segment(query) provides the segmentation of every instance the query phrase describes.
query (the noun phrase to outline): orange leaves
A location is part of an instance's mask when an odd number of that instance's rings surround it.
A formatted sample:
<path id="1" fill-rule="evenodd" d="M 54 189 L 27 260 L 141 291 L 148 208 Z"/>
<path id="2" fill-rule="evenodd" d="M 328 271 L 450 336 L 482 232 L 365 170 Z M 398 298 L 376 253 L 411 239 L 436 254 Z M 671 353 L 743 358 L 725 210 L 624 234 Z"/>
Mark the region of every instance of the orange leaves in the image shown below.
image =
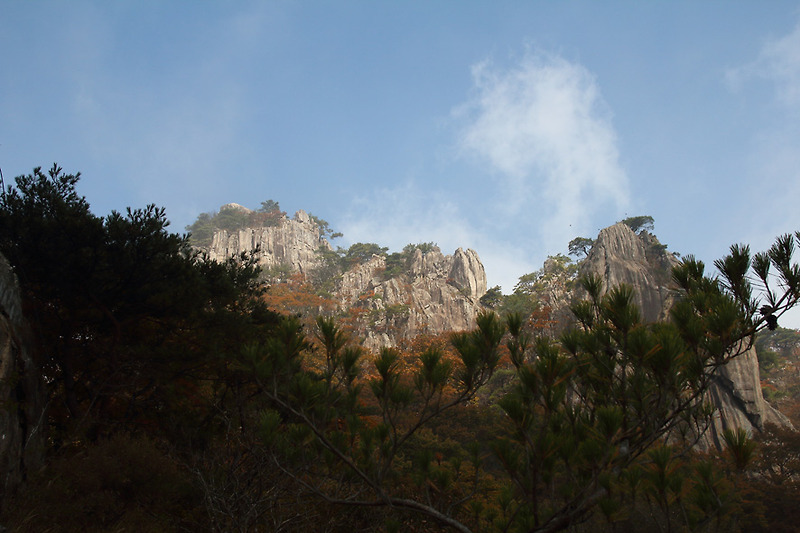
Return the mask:
<path id="1" fill-rule="evenodd" d="M 271 285 L 263 297 L 269 308 L 278 312 L 289 314 L 300 314 L 304 316 L 314 315 L 332 311 L 336 306 L 334 301 L 323 297 L 315 293 L 313 288 L 303 273 L 294 273 L 288 281 Z"/>
<path id="2" fill-rule="evenodd" d="M 543 305 L 532 312 L 528 320 L 530 327 L 534 330 L 535 334 L 542 334 L 555 326 L 556 322 L 552 317 L 552 307 L 548 305 Z"/>

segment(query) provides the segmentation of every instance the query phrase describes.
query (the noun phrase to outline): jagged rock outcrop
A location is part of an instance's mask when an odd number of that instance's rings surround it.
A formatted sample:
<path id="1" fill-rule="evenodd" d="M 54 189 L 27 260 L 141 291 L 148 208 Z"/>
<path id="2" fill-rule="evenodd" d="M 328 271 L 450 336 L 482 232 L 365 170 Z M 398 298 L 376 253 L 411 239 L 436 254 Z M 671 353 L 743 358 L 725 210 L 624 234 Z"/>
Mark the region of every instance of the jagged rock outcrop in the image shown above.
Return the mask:
<path id="1" fill-rule="evenodd" d="M 717 407 L 709 430 L 705 436 L 706 443 L 721 449 L 723 445 L 722 433 L 726 429 L 744 428 L 751 432 L 754 428 L 761 430 L 766 423 L 789 428 L 792 424 L 789 419 L 765 400 L 762 393 L 756 350 L 753 346 L 716 371 L 709 392 L 709 399 Z"/>
<path id="2" fill-rule="evenodd" d="M 476 252 L 471 249 L 465 251 L 459 247 L 455 252 L 449 277 L 452 281 L 453 285 L 462 291 L 472 298 L 478 299 L 486 293 L 487 287 L 487 281 L 484 268 Z"/>
<path id="3" fill-rule="evenodd" d="M 283 217 L 276 226 L 245 228 L 234 231 L 220 230 L 215 232 L 210 245 L 206 251 L 212 260 L 223 261 L 230 257 L 256 250 L 260 265 L 264 268 L 286 267 L 293 271 L 307 273 L 319 266 L 321 259 L 317 252 L 320 247 L 327 249 L 331 248 L 327 240 L 322 236 L 320 228 L 305 211 L 300 210 L 296 212 L 293 218 Z M 237 204 L 226 204 L 219 210 L 233 209 L 250 213 L 248 209 Z"/>
<path id="4" fill-rule="evenodd" d="M 666 319 L 670 307 L 675 300 L 676 294 L 670 287 L 671 268 L 679 262 L 674 255 L 666 251 L 654 236 L 646 232 L 637 235 L 625 224 L 619 223 L 601 230 L 589 254 L 581 266 L 581 274 L 585 275 L 591 273 L 601 276 L 606 287 L 613 287 L 625 283 L 635 288 L 636 303 L 641 311 L 643 320 L 649 322 Z"/>
<path id="5" fill-rule="evenodd" d="M 392 346 L 421 334 L 437 334 L 449 331 L 459 331 L 474 328 L 476 315 L 482 308 L 479 299 L 486 291 L 486 275 L 476 251 L 459 249 L 451 256 L 444 256 L 437 247 L 426 253 L 416 248 L 405 273 L 384 280 L 385 258 L 377 256 L 344 274 L 338 292 L 340 306 L 344 309 L 352 309 L 357 317 L 356 333 L 364 339 L 364 345 L 373 350 L 383 346 Z"/>
<path id="6" fill-rule="evenodd" d="M 24 479 L 28 471 L 34 470 L 41 464 L 44 448 L 44 394 L 38 370 L 32 357 L 32 340 L 22 314 L 20 292 L 16 277 L 5 258 L 0 255 L 0 508 L 7 499 L 3 497 L 12 493 Z"/>
<path id="7" fill-rule="evenodd" d="M 653 235 L 645 231 L 637 234 L 624 224 L 618 223 L 600 232 L 588 256 L 581 266 L 581 274 L 593 273 L 600 276 L 606 288 L 625 283 L 633 287 L 638 305 L 646 322 L 667 319 L 670 308 L 679 294 L 671 288 L 671 269 L 678 261 Z M 702 446 L 720 446 L 723 431 L 728 428 L 743 428 L 750 432 L 763 429 L 765 422 L 785 426 L 791 425 L 788 418 L 771 406 L 763 397 L 760 384 L 758 363 L 755 348 L 751 348 L 717 370 L 709 391 L 709 397 L 717 409 Z"/>
<path id="8" fill-rule="evenodd" d="M 448 331 L 458 331 L 474 328 L 476 315 L 483 308 L 479 300 L 486 293 L 487 283 L 485 271 L 476 251 L 458 248 L 452 256 L 444 256 L 436 246 L 429 250 L 424 253 L 419 247 L 405 260 L 404 268 L 387 277 L 385 257 L 377 255 L 343 272 L 335 284 L 331 295 L 341 311 L 352 315 L 356 334 L 367 348 L 376 349 L 382 346 L 394 346 L 421 333 L 437 334 Z M 259 264 L 266 269 L 278 267 L 305 274 L 309 277 L 319 276 L 320 268 L 326 265 L 320 250 L 331 250 L 331 246 L 324 237 L 318 224 L 305 211 L 298 211 L 292 220 L 284 216 L 275 226 L 246 228 L 236 231 L 219 230 L 214 233 L 211 244 L 206 250 L 211 260 L 222 261 L 245 252 L 256 250 Z M 225 204 L 220 210 L 232 209 L 248 213 L 252 212 L 237 204 Z M 327 266 L 326 274 L 334 275 Z"/>

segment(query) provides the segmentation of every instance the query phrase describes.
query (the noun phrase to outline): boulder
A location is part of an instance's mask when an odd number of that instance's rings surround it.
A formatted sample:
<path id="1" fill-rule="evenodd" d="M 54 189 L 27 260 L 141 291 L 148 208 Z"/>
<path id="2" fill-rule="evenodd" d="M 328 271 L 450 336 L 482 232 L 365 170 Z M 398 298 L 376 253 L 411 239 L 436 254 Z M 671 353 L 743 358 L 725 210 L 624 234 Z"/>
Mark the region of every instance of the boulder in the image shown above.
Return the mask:
<path id="1" fill-rule="evenodd" d="M 723 432 L 727 429 L 743 428 L 751 434 L 755 430 L 762 430 L 766 423 L 783 427 L 792 427 L 791 420 L 767 402 L 763 396 L 760 382 L 758 362 L 755 347 L 751 346 L 725 365 L 717 369 L 708 392 L 709 397 L 716 409 L 708 430 L 704 436 L 701 446 L 707 448 L 713 446 L 719 449 L 723 447 Z"/>

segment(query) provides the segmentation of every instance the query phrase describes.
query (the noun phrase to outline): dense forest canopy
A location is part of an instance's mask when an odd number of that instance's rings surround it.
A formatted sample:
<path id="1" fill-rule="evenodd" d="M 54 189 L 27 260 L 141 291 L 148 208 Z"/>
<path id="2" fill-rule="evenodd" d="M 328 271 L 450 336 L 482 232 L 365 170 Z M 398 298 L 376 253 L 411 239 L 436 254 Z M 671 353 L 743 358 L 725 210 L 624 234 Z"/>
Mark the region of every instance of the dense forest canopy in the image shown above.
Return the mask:
<path id="1" fill-rule="evenodd" d="M 578 277 L 571 258 L 555 255 L 542 270 L 522 278 L 515 289 L 516 305 L 502 309 L 497 290 L 485 301 L 503 313 L 481 313 L 474 330 L 415 340 L 411 345 L 366 352 L 333 317 L 318 317 L 312 327 L 266 308 L 255 258 L 241 255 L 223 263 L 211 262 L 182 235 L 170 233 L 164 209 L 153 206 L 97 217 L 76 190 L 80 178 L 54 167 L 17 178 L 4 192 L 0 206 L 0 251 L 12 265 L 22 288 L 24 313 L 38 339 L 36 365 L 46 392 L 47 465 L 3 504 L 0 522 L 15 530 L 158 530 L 162 531 L 365 530 L 541 531 L 580 530 L 749 530 L 786 524 L 797 485 L 799 446 L 793 433 L 766 432 L 758 449 L 748 434 L 728 430 L 724 452 L 701 455 L 694 447 L 712 415 L 703 397 L 717 368 L 741 354 L 759 330 L 770 329 L 800 295 L 800 269 L 793 257 L 800 234 L 781 236 L 768 252 L 753 255 L 739 244 L 715 264 L 721 275 L 710 277 L 702 263 L 688 255 L 672 273 L 682 297 L 666 323 L 643 323 L 629 286 L 604 287 L 598 277 Z M 580 285 L 587 297 L 573 306 L 574 325 L 557 337 L 533 333 L 523 326 L 535 310 L 542 283 L 553 278 Z M 403 268 L 414 253 L 434 250 L 434 243 L 410 245 L 396 255 L 373 243 L 358 243 L 334 257 L 348 266 L 382 254 L 389 269 Z M 199 217 L 193 232 L 243 223 L 244 212 L 227 210 Z M 271 199 L 251 214 L 266 224 L 285 216 Z M 652 218 L 629 221 L 634 230 L 652 229 Z M 772 349 L 784 344 L 773 336 Z"/>

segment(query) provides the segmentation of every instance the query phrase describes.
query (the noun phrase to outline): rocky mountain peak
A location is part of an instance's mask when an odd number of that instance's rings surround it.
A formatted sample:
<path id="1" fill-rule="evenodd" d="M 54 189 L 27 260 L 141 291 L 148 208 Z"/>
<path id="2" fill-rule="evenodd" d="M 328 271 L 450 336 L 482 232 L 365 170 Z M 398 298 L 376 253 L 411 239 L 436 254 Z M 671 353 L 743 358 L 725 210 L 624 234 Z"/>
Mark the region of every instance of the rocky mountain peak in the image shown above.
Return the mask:
<path id="1" fill-rule="evenodd" d="M 221 206 L 219 210 L 220 212 L 228 210 L 236 211 L 244 213 L 251 213 L 251 210 L 239 204 L 235 203 L 228 203 Z"/>
<path id="2" fill-rule="evenodd" d="M 624 223 L 618 223 L 600 231 L 596 240 L 580 269 L 582 276 L 591 273 L 601 276 L 606 288 L 613 287 L 624 283 L 635 288 L 636 302 L 644 320 L 650 322 L 665 319 L 676 295 L 670 287 L 671 269 L 679 260 L 661 244 L 655 236 L 645 231 L 636 233 Z"/>
<path id="3" fill-rule="evenodd" d="M 294 216 L 294 220 L 299 223 L 305 225 L 311 225 L 316 226 L 312 220 L 309 214 L 303 210 L 298 210 Z"/>
<path id="4" fill-rule="evenodd" d="M 282 217 L 277 224 L 261 227 L 247 227 L 232 231 L 219 229 L 214 232 L 208 252 L 211 259 L 220 261 L 244 253 L 255 252 L 259 262 L 267 273 L 286 270 L 304 274 L 308 278 L 337 277 L 330 285 L 332 298 L 341 312 L 358 315 L 353 321 L 356 334 L 369 349 L 396 345 L 404 339 L 410 339 L 421 333 L 437 334 L 474 328 L 476 315 L 482 308 L 479 299 L 487 292 L 486 272 L 475 250 L 458 248 L 453 255 L 444 255 L 439 248 L 431 243 L 408 247 L 393 264 L 391 271 L 387 271 L 387 255 L 378 254 L 362 259 L 343 271 L 337 266 L 331 270 L 331 246 L 325 238 L 317 219 L 301 209 L 292 218 Z M 238 204 L 225 204 L 219 211 L 232 210 L 253 213 Z"/>
<path id="5" fill-rule="evenodd" d="M 642 242 L 638 235 L 626 224 L 619 222 L 600 231 L 593 247 L 591 255 L 601 255 L 605 258 L 612 259 L 618 259 L 624 256 L 628 261 L 642 262 L 646 261 L 646 256 Z"/>
<path id="6" fill-rule="evenodd" d="M 392 346 L 421 334 L 437 334 L 449 331 L 459 331 L 474 328 L 476 315 L 482 308 L 479 299 L 486 291 L 486 277 L 483 265 L 475 251 L 459 249 L 452 255 L 444 255 L 437 246 L 425 253 L 418 247 L 411 256 L 405 272 L 387 279 L 383 277 L 386 265 L 385 258 L 376 255 L 364 263 L 344 273 L 338 291 L 340 307 L 354 309 L 359 317 L 356 321 L 356 331 L 368 348 L 376 349 L 382 346 Z"/>
<path id="7" fill-rule="evenodd" d="M 319 227 L 307 212 L 301 210 L 296 212 L 293 218 L 283 216 L 275 226 L 247 227 L 236 230 L 216 230 L 207 251 L 212 260 L 222 261 L 242 253 L 256 252 L 259 263 L 265 269 L 287 267 L 293 271 L 308 273 L 320 265 L 321 261 L 318 251 L 321 247 L 329 251 L 332 247 L 322 235 Z M 234 210 L 250 213 L 253 211 L 234 203 L 222 205 L 219 211 Z"/>
<path id="8" fill-rule="evenodd" d="M 478 299 L 486 293 L 487 287 L 487 281 L 484 268 L 476 252 L 470 248 L 465 251 L 459 247 L 455 252 L 453 258 L 453 263 L 450 272 L 449 278 L 458 289 L 464 292 L 470 297 L 474 299 Z"/>

